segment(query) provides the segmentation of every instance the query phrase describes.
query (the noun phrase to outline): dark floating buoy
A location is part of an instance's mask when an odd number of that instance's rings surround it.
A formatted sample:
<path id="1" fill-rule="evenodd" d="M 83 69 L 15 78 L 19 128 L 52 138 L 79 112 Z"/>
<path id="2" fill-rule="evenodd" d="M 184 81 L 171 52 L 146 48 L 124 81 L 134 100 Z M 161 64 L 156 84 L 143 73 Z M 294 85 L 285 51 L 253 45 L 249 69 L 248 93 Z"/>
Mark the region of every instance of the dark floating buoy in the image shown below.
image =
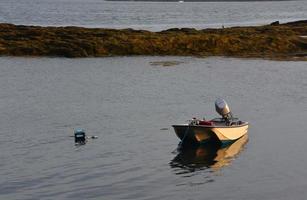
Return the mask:
<path id="1" fill-rule="evenodd" d="M 76 129 L 74 132 L 75 143 L 78 144 L 85 144 L 86 142 L 86 135 L 84 130 L 82 129 Z"/>
<path id="2" fill-rule="evenodd" d="M 83 129 L 76 129 L 75 128 L 74 133 L 75 144 L 79 145 L 86 144 L 86 142 L 90 139 L 98 139 L 98 136 L 86 136 L 85 130 Z"/>

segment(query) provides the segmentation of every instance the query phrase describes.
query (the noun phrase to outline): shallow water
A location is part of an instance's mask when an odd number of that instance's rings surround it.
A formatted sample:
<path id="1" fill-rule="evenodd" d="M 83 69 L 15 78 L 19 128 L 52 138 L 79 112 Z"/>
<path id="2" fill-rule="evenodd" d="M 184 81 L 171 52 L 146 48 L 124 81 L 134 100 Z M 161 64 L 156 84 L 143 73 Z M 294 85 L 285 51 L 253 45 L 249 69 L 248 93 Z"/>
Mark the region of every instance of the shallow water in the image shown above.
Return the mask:
<path id="1" fill-rule="evenodd" d="M 305 189 L 307 185 L 306 158 L 307 128 L 306 124 L 307 112 L 307 70 L 305 62 L 289 62 L 225 58 L 155 57 L 127 57 L 84 59 L 23 58 L 0 57 L 0 160 L 0 199 L 159 199 L 202 199 L 207 198 L 222 199 L 304 199 L 307 194 Z M 192 117 L 217 117 L 214 108 L 215 97 L 222 97 L 226 99 L 235 115 L 250 122 L 249 139 L 234 155 L 221 157 L 226 164 L 216 168 L 213 164 L 220 160 L 215 154 L 224 155 L 226 151 L 211 152 L 205 149 L 195 150 L 179 153 L 176 148 L 179 141 L 170 125 L 180 123 Z M 71 137 L 73 128 L 84 128 L 88 135 L 97 135 L 98 139 L 89 141 L 86 145 L 76 147 Z M 180 64 L 167 67 L 151 64 L 162 61 L 175 61 Z"/>

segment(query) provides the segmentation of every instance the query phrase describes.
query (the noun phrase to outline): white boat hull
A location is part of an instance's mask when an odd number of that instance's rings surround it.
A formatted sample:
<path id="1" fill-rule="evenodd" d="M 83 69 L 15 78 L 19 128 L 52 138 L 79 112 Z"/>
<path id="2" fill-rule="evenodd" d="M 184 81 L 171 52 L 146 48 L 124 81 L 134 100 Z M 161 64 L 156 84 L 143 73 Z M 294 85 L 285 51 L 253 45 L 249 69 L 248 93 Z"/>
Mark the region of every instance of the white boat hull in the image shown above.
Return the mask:
<path id="1" fill-rule="evenodd" d="M 248 130 L 248 123 L 244 121 L 241 125 L 227 126 L 216 126 L 194 125 L 185 124 L 181 125 L 173 125 L 175 131 L 177 136 L 182 140 L 186 140 L 192 142 L 201 143 L 205 142 L 209 140 L 217 140 L 223 143 L 226 143 L 234 141 L 240 138 L 246 134 L 247 134 Z"/>

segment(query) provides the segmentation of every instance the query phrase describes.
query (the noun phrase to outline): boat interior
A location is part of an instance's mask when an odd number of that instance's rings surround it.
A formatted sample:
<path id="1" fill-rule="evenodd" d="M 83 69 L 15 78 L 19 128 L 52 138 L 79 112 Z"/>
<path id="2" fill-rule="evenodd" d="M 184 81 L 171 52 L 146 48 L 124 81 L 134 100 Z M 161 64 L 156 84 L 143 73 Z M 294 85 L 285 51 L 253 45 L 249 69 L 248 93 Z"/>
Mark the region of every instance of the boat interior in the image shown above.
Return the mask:
<path id="1" fill-rule="evenodd" d="M 189 121 L 189 125 L 193 125 L 210 126 L 238 126 L 246 124 L 246 122 L 241 121 L 237 118 L 227 118 L 229 119 L 221 118 L 215 118 L 211 120 L 204 120 L 206 119 L 201 120 L 194 118 L 193 119 Z"/>

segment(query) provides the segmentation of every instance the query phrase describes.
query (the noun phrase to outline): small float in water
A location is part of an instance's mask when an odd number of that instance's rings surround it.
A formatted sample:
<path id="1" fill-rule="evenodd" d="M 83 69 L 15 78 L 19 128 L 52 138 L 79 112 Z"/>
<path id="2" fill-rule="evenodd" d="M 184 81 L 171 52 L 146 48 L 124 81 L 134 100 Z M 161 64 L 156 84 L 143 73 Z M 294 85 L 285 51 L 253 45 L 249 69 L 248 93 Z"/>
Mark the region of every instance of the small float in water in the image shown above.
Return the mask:
<path id="1" fill-rule="evenodd" d="M 233 116 L 225 100 L 220 98 L 215 101 L 215 105 L 216 111 L 223 117 L 219 118 L 215 118 L 211 120 L 207 121 L 194 118 L 186 124 L 173 125 L 176 134 L 181 141 L 180 145 L 189 144 L 200 144 L 205 143 L 210 141 L 214 142 L 218 142 L 222 144 L 222 145 L 226 145 L 232 143 L 247 134 L 248 130 L 248 122 L 241 121 L 237 118 L 233 117 Z"/>
<path id="2" fill-rule="evenodd" d="M 83 129 L 77 128 L 79 129 L 75 129 L 74 132 L 74 136 L 75 144 L 80 145 L 82 145 L 86 144 L 89 139 L 96 139 L 99 137 L 97 136 L 86 136 L 85 130 Z"/>

